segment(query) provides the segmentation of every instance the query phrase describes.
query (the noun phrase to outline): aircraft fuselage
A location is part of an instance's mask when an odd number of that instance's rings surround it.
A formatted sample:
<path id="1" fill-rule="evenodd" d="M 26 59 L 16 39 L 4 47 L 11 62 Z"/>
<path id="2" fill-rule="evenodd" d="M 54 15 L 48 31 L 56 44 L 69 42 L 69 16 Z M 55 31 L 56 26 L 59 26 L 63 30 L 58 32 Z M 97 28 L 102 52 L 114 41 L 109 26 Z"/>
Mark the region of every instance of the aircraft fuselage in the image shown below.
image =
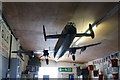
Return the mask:
<path id="1" fill-rule="evenodd" d="M 56 44 L 55 49 L 54 58 L 58 59 L 64 55 L 64 54 L 69 48 L 75 37 L 76 33 L 76 28 L 72 25 L 66 25 L 61 34 L 65 34 L 67 36 L 64 38 L 59 38 L 59 39 Z"/>

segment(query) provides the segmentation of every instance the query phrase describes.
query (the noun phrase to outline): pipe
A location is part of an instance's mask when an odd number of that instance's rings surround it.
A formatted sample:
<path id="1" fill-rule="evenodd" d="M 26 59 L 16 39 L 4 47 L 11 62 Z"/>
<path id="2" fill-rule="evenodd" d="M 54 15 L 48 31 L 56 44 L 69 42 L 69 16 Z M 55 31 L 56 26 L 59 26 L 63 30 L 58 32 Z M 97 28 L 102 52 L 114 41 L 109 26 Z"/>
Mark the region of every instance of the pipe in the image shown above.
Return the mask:
<path id="1" fill-rule="evenodd" d="M 12 34 L 10 37 L 10 44 L 9 48 L 10 46 L 9 53 L 9 57 L 8 64 L 8 68 L 7 77 L 6 75 L 7 79 L 10 79 L 10 71 L 11 59 L 11 55 L 12 43 Z"/>

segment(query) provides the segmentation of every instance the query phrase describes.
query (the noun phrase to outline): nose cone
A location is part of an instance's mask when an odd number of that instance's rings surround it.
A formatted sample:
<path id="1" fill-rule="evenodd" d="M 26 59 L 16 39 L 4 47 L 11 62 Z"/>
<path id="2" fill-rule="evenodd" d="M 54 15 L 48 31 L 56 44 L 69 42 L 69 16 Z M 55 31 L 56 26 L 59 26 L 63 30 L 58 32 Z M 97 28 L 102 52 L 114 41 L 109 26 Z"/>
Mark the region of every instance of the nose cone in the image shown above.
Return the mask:
<path id="1" fill-rule="evenodd" d="M 69 33 L 72 34 L 76 34 L 76 28 L 74 26 L 70 26 L 70 28 L 68 30 Z"/>
<path id="2" fill-rule="evenodd" d="M 66 32 L 69 34 L 76 34 L 76 30 L 75 25 L 73 22 L 69 22 L 65 27 Z"/>

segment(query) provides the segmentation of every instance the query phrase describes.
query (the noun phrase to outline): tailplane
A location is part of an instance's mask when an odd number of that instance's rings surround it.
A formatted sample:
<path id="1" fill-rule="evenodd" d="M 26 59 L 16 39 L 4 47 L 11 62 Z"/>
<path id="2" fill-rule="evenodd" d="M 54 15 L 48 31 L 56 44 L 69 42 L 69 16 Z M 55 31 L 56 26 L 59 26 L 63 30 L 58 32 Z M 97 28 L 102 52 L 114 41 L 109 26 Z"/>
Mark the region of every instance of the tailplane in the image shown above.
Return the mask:
<path id="1" fill-rule="evenodd" d="M 45 42 L 47 40 L 46 35 L 46 33 L 44 25 L 43 26 L 43 31 Z"/>

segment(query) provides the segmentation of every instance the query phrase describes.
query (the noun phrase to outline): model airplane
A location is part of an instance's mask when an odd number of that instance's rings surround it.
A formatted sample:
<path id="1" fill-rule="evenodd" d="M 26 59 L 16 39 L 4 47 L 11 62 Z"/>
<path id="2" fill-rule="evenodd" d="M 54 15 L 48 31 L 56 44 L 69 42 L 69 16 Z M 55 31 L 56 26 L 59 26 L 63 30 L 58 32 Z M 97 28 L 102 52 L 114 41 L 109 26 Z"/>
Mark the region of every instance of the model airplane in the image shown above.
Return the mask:
<path id="1" fill-rule="evenodd" d="M 91 33 L 90 34 L 86 33 L 77 33 L 77 31 L 75 27 L 75 24 L 71 22 L 69 22 L 65 27 L 62 32 L 61 34 L 51 35 L 46 35 L 45 28 L 43 24 L 43 30 L 45 42 L 47 39 L 59 38 L 59 40 L 58 40 L 54 49 L 54 57 L 56 60 L 63 56 L 67 50 L 70 50 L 72 52 L 71 50 L 75 49 L 73 48 L 75 47 L 71 48 L 70 47 L 70 46 L 73 41 L 75 37 L 80 37 L 84 36 L 94 38 L 94 30 L 93 32 L 91 24 L 89 24 L 89 30 Z M 80 47 L 75 48 L 77 49 L 78 48 L 79 50 Z"/>
<path id="2" fill-rule="evenodd" d="M 33 58 L 34 56 L 34 54 L 42 54 L 44 55 L 40 56 L 41 57 L 39 58 L 44 57 L 47 65 L 49 64 L 49 62 L 48 58 L 50 58 L 49 53 L 51 53 L 47 50 L 34 50 L 32 51 L 12 51 L 12 53 L 18 53 L 31 54 Z"/>

